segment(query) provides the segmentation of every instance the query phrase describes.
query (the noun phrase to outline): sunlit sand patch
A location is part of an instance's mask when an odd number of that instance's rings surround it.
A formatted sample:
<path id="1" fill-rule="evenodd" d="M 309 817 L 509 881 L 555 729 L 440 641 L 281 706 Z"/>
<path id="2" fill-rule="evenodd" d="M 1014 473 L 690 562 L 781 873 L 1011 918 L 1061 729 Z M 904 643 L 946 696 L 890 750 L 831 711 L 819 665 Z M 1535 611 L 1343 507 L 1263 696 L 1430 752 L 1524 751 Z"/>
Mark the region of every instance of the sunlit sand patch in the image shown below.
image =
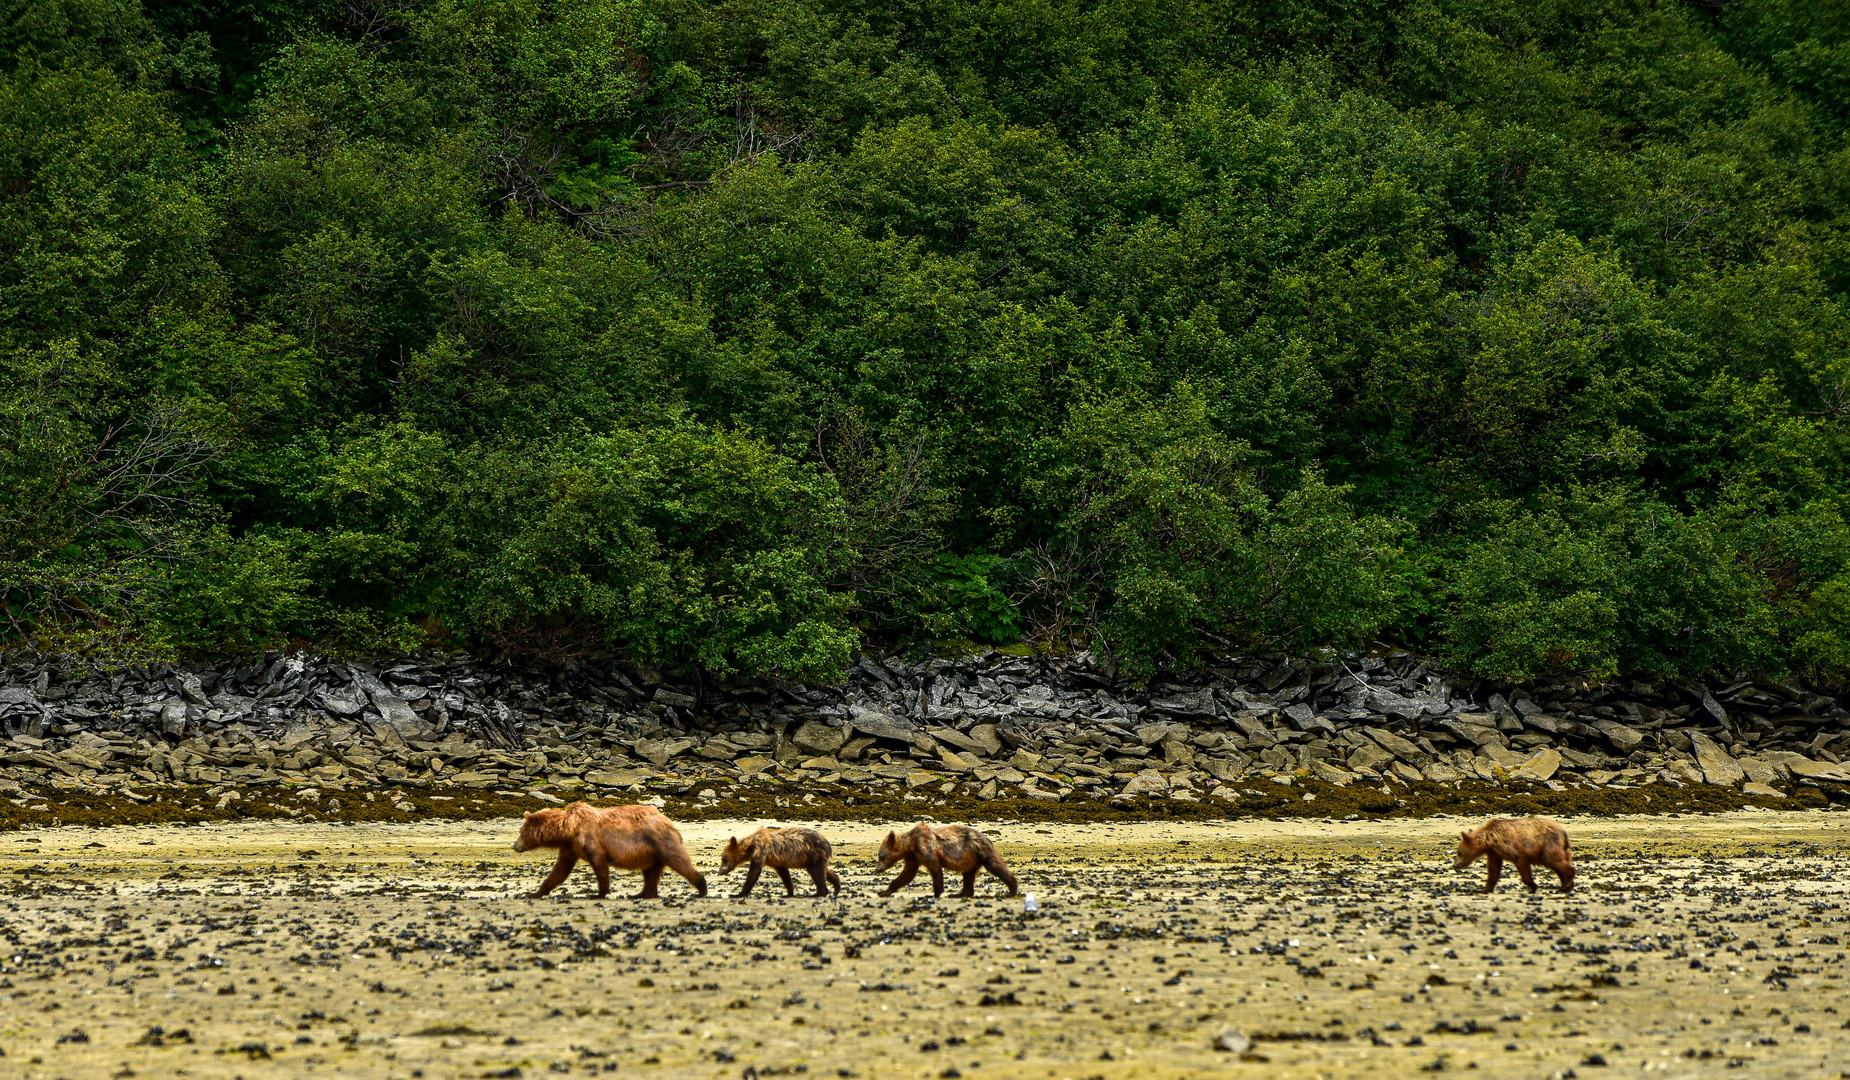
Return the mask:
<path id="1" fill-rule="evenodd" d="M 872 854 L 892 822 L 823 823 L 846 887 L 839 902 L 760 888 L 749 900 L 695 899 L 684 881 L 664 880 L 665 903 L 590 900 L 591 874 L 582 870 L 547 901 L 526 900 L 551 860 L 510 851 L 517 821 L 353 825 L 275 823 L 22 832 L 0 840 L 5 948 L 0 954 L 0 1048 L 17 1076 L 238 1076 L 477 1077 L 558 1075 L 968 1077 L 1406 1076 L 1423 1068 L 1497 1076 L 1605 1075 L 1597 1064 L 1670 1076 L 1707 1076 L 1735 1063 L 1757 1076 L 1830 1076 L 1850 1051 L 1844 951 L 1850 848 L 1833 814 L 1742 815 L 1567 821 L 1581 872 L 1576 892 L 1527 894 L 1512 880 L 1484 896 L 1482 867 L 1454 874 L 1449 856 L 1463 819 L 1375 822 L 1106 823 L 982 822 L 1040 907 L 1032 914 L 983 877 L 974 900 L 933 899 L 926 879 L 887 899 Z M 710 871 L 726 838 L 771 821 L 684 822 L 687 846 Z"/>

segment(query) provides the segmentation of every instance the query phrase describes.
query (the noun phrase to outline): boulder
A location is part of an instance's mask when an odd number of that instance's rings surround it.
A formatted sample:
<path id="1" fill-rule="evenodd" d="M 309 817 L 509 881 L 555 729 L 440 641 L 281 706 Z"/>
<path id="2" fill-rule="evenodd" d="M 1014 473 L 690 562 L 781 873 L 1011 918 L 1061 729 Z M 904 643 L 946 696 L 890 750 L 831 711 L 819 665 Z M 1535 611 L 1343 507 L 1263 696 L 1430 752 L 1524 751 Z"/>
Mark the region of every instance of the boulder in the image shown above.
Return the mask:
<path id="1" fill-rule="evenodd" d="M 1740 757 L 1737 761 L 1750 784 L 1771 785 L 1779 782 L 1784 779 L 1780 769 L 1768 761 L 1753 757 Z"/>
<path id="2" fill-rule="evenodd" d="M 1850 782 L 1850 767 L 1843 764 L 1817 761 L 1808 759 L 1802 759 L 1796 762 L 1787 762 L 1787 767 L 1794 776 L 1815 780 L 1826 780 L 1838 782 Z"/>
<path id="3" fill-rule="evenodd" d="M 1717 786 L 1733 787 L 1742 783 L 1746 775 L 1742 767 L 1715 742 L 1700 732 L 1691 732 L 1690 737 L 1695 754 L 1705 782 Z"/>
<path id="4" fill-rule="evenodd" d="M 1368 694 L 1366 700 L 1367 707 L 1374 712 L 1409 719 L 1416 719 L 1426 713 L 1426 703 L 1383 690 L 1371 690 Z"/>
<path id="5" fill-rule="evenodd" d="M 1168 780 L 1157 770 L 1145 770 L 1137 774 L 1125 785 L 1120 794 L 1128 796 L 1144 796 L 1161 794 L 1168 791 L 1170 786 Z"/>
<path id="6" fill-rule="evenodd" d="M 1299 731 L 1316 732 L 1332 735 L 1337 734 L 1334 725 L 1327 719 L 1319 715 L 1307 704 L 1300 703 L 1289 706 L 1282 712 Z"/>
<path id="7" fill-rule="evenodd" d="M 670 759 L 694 746 L 696 741 L 687 737 L 673 739 L 640 739 L 635 744 L 635 755 L 659 767 L 665 766 Z"/>
<path id="8" fill-rule="evenodd" d="M 365 709 L 366 699 L 360 696 L 347 696 L 325 689 L 315 691 L 313 698 L 324 710 L 339 716 L 357 716 Z"/>
<path id="9" fill-rule="evenodd" d="M 1179 694 L 1166 698 L 1152 699 L 1150 703 L 1151 710 L 1172 715 L 1205 718 L 1213 718 L 1217 713 L 1217 707 L 1212 690 L 1203 690 L 1195 693 Z"/>
<path id="10" fill-rule="evenodd" d="M 875 737 L 917 744 L 926 738 L 923 733 L 908 722 L 894 717 L 884 712 L 856 707 L 850 707 L 849 725 L 856 730 Z"/>
<path id="11" fill-rule="evenodd" d="M 980 759 L 973 755 L 956 751 L 941 746 L 938 752 L 941 764 L 948 770 L 956 772 L 973 772 L 984 765 Z"/>
<path id="12" fill-rule="evenodd" d="M 1180 767 L 1192 766 L 1196 759 L 1195 751 L 1185 743 L 1173 738 L 1161 744 L 1165 759 L 1168 763 Z"/>
<path id="13" fill-rule="evenodd" d="M 584 782 L 595 785 L 617 787 L 625 787 L 646 781 L 651 775 L 651 771 L 644 769 L 619 769 L 597 768 L 586 771 L 584 775 Z"/>
<path id="14" fill-rule="evenodd" d="M 1172 737 L 1188 738 L 1189 728 L 1185 724 L 1170 722 L 1160 722 L 1140 725 L 1133 730 L 1142 746 L 1153 747 Z"/>
<path id="15" fill-rule="evenodd" d="M 818 757 L 831 757 L 841 750 L 847 739 L 847 733 L 845 729 L 811 721 L 802 724 L 791 738 L 791 742 L 800 749 Z"/>
<path id="16" fill-rule="evenodd" d="M 371 695 L 372 703 L 380 714 L 383 724 L 393 730 L 404 739 L 427 739 L 434 736 L 436 730 L 412 709 L 408 701 L 394 694 L 376 692 Z"/>
<path id="17" fill-rule="evenodd" d="M 1311 766 L 1312 773 L 1320 779 L 1337 786 L 1346 786 L 1357 779 L 1356 774 L 1321 759 L 1313 759 Z"/>
<path id="18" fill-rule="evenodd" d="M 1743 785 L 1742 792 L 1747 795 L 1756 795 L 1764 797 L 1783 798 L 1787 797 L 1785 793 L 1765 783 L 1754 781 L 1749 781 Z"/>
<path id="19" fill-rule="evenodd" d="M 1588 723 L 1600 732 L 1614 748 L 1622 754 L 1628 754 L 1644 742 L 1644 733 L 1635 728 L 1606 719 L 1594 719 Z"/>
<path id="20" fill-rule="evenodd" d="M 1400 760 L 1410 765 L 1421 766 L 1431 757 L 1410 741 L 1385 729 L 1374 727 L 1366 727 L 1364 732 L 1384 749 Z"/>
<path id="21" fill-rule="evenodd" d="M 1471 722 L 1471 718 L 1463 716 L 1455 719 L 1441 721 L 1440 726 L 1477 747 L 1503 744 L 1503 735 L 1494 727 L 1494 719 L 1477 714 L 1478 718 L 1492 721 L 1488 724 Z"/>
<path id="22" fill-rule="evenodd" d="M 1261 749 L 1274 745 L 1277 740 L 1258 716 L 1245 713 L 1236 713 L 1231 718 L 1234 724 L 1253 747 Z"/>
<path id="23" fill-rule="evenodd" d="M 1378 772 L 1386 765 L 1395 760 L 1394 755 L 1372 743 L 1354 749 L 1348 757 L 1347 762 L 1351 769 L 1366 769 Z"/>
<path id="24" fill-rule="evenodd" d="M 1533 753 L 1513 750 L 1500 745 L 1482 747 L 1480 754 L 1502 768 L 1507 772 L 1520 766 L 1533 757 Z"/>
<path id="25" fill-rule="evenodd" d="M 656 688 L 652 700 L 658 703 L 682 709 L 693 709 L 697 703 L 696 698 L 691 695 L 674 691 L 665 686 Z"/>
<path id="26" fill-rule="evenodd" d="M 1242 774 L 1245 762 L 1223 757 L 1204 755 L 1197 755 L 1195 765 L 1217 779 L 1226 782 L 1234 781 Z"/>
<path id="27" fill-rule="evenodd" d="M 1551 748 L 1539 751 L 1509 772 L 1511 779 L 1544 782 L 1551 780 L 1560 767 L 1562 762 L 1561 755 Z"/>

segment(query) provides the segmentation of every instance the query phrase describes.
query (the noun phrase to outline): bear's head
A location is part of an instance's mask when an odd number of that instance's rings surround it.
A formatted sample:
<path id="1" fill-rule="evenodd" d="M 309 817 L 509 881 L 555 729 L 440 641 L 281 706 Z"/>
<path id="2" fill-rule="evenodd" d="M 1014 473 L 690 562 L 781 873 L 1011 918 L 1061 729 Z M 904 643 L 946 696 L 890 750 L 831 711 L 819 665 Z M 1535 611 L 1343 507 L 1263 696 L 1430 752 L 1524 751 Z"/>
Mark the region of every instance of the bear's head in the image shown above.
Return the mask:
<path id="1" fill-rule="evenodd" d="M 548 808 L 527 813 L 519 836 L 512 846 L 517 853 L 556 843 L 562 831 L 566 811 L 555 808 Z"/>
<path id="2" fill-rule="evenodd" d="M 1467 867 L 1486 851 L 1486 847 L 1477 835 L 1470 831 L 1462 831 L 1456 855 L 1455 869 L 1461 870 Z"/>
<path id="3" fill-rule="evenodd" d="M 896 832 L 890 831 L 882 843 L 878 855 L 878 868 L 883 871 L 888 869 L 903 858 L 906 853 L 906 845 Z"/>
<path id="4" fill-rule="evenodd" d="M 727 874 L 743 862 L 747 861 L 749 857 L 739 839 L 733 836 L 723 850 L 721 861 L 720 874 Z"/>

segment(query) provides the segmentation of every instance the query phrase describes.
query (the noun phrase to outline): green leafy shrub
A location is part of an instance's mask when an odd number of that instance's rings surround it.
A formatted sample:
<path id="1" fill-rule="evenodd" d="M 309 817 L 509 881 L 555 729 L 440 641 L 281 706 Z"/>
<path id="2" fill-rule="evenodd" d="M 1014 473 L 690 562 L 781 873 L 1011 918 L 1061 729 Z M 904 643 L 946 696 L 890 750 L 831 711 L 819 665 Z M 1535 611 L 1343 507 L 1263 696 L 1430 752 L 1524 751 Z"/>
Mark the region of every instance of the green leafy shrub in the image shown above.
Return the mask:
<path id="1" fill-rule="evenodd" d="M 1540 510 L 1499 513 L 1460 564 L 1448 628 L 1451 656 L 1460 667 L 1497 679 L 1518 680 L 1544 673 L 1585 671 L 1601 675 L 1640 670 L 1674 674 L 1737 670 L 1774 660 L 1778 621 L 1763 586 L 1716 516 L 1679 514 L 1660 503 L 1618 491 L 1580 491 L 1544 501 Z"/>
<path id="2" fill-rule="evenodd" d="M 563 438 L 548 443 L 476 448 L 458 456 L 456 472 L 447 481 L 446 504 L 431 524 L 440 577 L 438 604 L 450 625 L 492 637 L 562 613 L 586 617 L 601 627 L 607 641 L 650 657 L 696 663 L 719 674 L 743 669 L 824 678 L 845 667 L 857 638 L 839 619 L 848 599 L 831 588 L 843 536 L 842 503 L 827 475 L 782 456 L 758 439 L 688 427 Z"/>

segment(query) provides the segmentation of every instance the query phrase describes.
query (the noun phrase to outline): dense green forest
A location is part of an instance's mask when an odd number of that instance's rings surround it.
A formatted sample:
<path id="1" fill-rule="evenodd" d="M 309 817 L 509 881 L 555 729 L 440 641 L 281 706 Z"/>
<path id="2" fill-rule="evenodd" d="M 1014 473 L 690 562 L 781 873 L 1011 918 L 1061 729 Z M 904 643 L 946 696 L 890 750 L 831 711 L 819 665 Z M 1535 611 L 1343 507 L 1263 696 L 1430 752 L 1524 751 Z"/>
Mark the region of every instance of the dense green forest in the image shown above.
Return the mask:
<path id="1" fill-rule="evenodd" d="M 8 642 L 123 659 L 221 652 L 295 640 L 358 654 L 441 644 L 560 659 L 604 649 L 729 671 L 827 677 L 863 647 L 924 648 L 947 639 L 1108 650 L 1145 670 L 1223 650 L 1414 646 L 1482 675 L 1850 671 L 1850 4 L 1842 0 L 447 0 L 0 0 L 0 585 Z"/>

